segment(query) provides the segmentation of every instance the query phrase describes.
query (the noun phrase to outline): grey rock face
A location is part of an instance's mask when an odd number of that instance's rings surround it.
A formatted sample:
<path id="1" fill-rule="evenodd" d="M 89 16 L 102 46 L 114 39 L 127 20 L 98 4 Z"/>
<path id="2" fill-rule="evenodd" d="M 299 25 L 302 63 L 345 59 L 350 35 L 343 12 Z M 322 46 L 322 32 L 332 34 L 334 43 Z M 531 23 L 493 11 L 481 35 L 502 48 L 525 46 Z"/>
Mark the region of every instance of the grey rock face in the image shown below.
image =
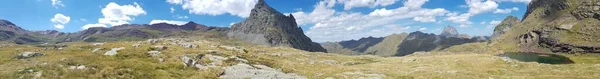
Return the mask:
<path id="1" fill-rule="evenodd" d="M 228 38 L 229 37 L 240 39 L 251 43 L 263 45 L 278 46 L 284 46 L 314 52 L 326 52 L 326 50 L 318 44 L 314 42 L 304 34 L 301 28 L 297 26 L 295 19 L 292 15 L 286 16 L 277 11 L 266 4 L 263 0 L 259 0 L 259 1 L 252 10 L 250 16 L 245 20 L 243 22 L 232 25 L 230 30 L 227 34 Z"/>
<path id="2" fill-rule="evenodd" d="M 17 55 L 15 58 L 20 59 L 25 59 L 33 57 L 44 56 L 45 54 L 37 52 L 24 52 L 22 53 Z"/>
<path id="3" fill-rule="evenodd" d="M 591 18 L 600 19 L 600 1 L 595 0 L 584 0 L 584 2 L 578 6 L 576 10 L 575 10 L 570 13 L 576 17 L 576 18 L 580 20 L 586 18 Z"/>
<path id="4" fill-rule="evenodd" d="M 442 32 L 441 32 L 440 36 L 451 37 L 459 37 L 459 33 L 458 32 L 454 27 L 450 26 L 446 26 Z"/>
<path id="5" fill-rule="evenodd" d="M 509 16 L 506 18 L 499 24 L 495 27 L 493 34 L 491 37 L 492 40 L 498 39 L 500 37 L 511 28 L 516 25 L 521 22 L 520 21 L 517 17 L 513 16 Z"/>
<path id="6" fill-rule="evenodd" d="M 558 11 L 566 9 L 570 7 L 569 4 L 571 3 L 567 2 L 570 0 L 532 0 L 529 4 L 527 8 L 527 10 L 525 14 L 523 19 L 529 18 L 530 17 L 529 15 L 534 12 L 537 8 L 544 8 L 544 12 L 542 12 L 541 16 L 551 15 L 558 12 Z"/>

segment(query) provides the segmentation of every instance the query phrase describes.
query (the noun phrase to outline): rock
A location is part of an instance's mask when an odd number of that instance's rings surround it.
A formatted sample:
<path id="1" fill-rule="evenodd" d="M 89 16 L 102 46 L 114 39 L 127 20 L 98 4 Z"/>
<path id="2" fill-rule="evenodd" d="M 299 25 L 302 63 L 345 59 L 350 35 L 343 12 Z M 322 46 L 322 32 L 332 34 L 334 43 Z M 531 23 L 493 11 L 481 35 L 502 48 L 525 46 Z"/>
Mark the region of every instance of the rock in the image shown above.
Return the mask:
<path id="1" fill-rule="evenodd" d="M 182 61 L 184 65 L 184 66 L 188 67 L 191 66 L 195 66 L 196 62 L 196 61 L 191 58 L 187 56 L 181 56 L 180 58 Z"/>
<path id="2" fill-rule="evenodd" d="M 80 65 L 76 66 L 69 66 L 69 69 L 76 70 L 80 70 L 87 69 L 87 67 L 83 65 Z"/>
<path id="3" fill-rule="evenodd" d="M 361 72 L 358 71 L 354 72 L 344 72 L 343 75 L 345 75 L 341 78 L 346 79 L 350 78 L 363 79 L 382 79 L 386 78 L 386 75 L 382 74 L 368 74 Z"/>
<path id="4" fill-rule="evenodd" d="M 311 39 L 306 36 L 302 30 L 297 24 L 293 15 L 286 16 L 267 5 L 263 0 L 259 0 L 250 13 L 249 17 L 242 22 L 232 25 L 231 28 L 227 34 L 228 37 L 244 40 L 244 41 L 256 44 L 274 46 L 281 46 L 290 47 L 303 50 L 314 52 L 326 52 L 326 50 L 318 44 L 313 42 Z"/>
<path id="5" fill-rule="evenodd" d="M 198 48 L 198 45 L 195 45 L 191 43 L 180 43 L 179 45 L 186 48 Z"/>
<path id="6" fill-rule="evenodd" d="M 106 44 L 104 43 L 94 43 L 91 45 L 96 46 L 100 46 Z"/>
<path id="7" fill-rule="evenodd" d="M 148 54 L 153 57 L 157 57 L 160 56 L 161 52 L 159 51 L 149 51 Z"/>
<path id="8" fill-rule="evenodd" d="M 166 50 L 168 47 L 162 45 L 158 45 L 157 46 L 153 46 L 149 49 L 151 50 L 154 50 L 159 51 Z"/>
<path id="9" fill-rule="evenodd" d="M 271 68 L 267 66 L 261 65 L 256 65 L 252 66 L 248 64 L 244 63 L 237 63 L 239 64 L 227 67 L 226 66 L 224 73 L 218 78 L 231 79 L 242 79 L 246 78 L 257 79 L 307 79 L 307 77 L 298 75 L 294 73 L 287 73 L 287 74 L 275 69 Z M 256 68 L 259 67 L 261 68 Z"/>
<path id="10" fill-rule="evenodd" d="M 219 46 L 219 47 L 227 50 L 234 51 L 241 53 L 248 53 L 244 50 L 246 49 L 241 49 L 236 47 L 226 46 Z"/>
<path id="11" fill-rule="evenodd" d="M 113 56 L 119 53 L 118 52 L 118 51 L 126 48 L 122 47 L 118 47 L 120 48 L 113 48 L 109 51 L 105 52 L 104 56 L 105 55 L 109 56 Z"/>
<path id="12" fill-rule="evenodd" d="M 504 33 L 508 31 L 514 26 L 515 26 L 521 22 L 517 17 L 513 16 L 509 16 L 505 18 L 501 23 L 496 26 L 492 35 L 490 38 L 493 40 L 495 40 L 504 35 Z"/>
<path id="13" fill-rule="evenodd" d="M 38 79 L 42 76 L 43 72 L 41 71 L 37 71 L 39 72 L 36 72 L 34 77 L 31 79 Z"/>
<path id="14" fill-rule="evenodd" d="M 145 42 L 151 43 L 149 44 L 154 44 L 159 42 L 159 39 L 149 39 Z"/>
<path id="15" fill-rule="evenodd" d="M 37 52 L 24 52 L 22 53 L 17 55 L 15 58 L 20 59 L 25 59 L 33 57 L 44 56 L 45 54 Z"/>
<path id="16" fill-rule="evenodd" d="M 136 48 L 140 46 L 140 44 L 133 44 L 132 47 L 136 47 Z"/>
<path id="17" fill-rule="evenodd" d="M 104 50 L 104 48 L 103 48 L 97 48 L 93 50 L 92 53 L 99 52 L 97 51 Z"/>
<path id="18" fill-rule="evenodd" d="M 459 37 L 459 33 L 458 32 L 454 27 L 450 26 L 446 26 L 442 32 L 441 32 L 440 36 L 449 37 Z"/>

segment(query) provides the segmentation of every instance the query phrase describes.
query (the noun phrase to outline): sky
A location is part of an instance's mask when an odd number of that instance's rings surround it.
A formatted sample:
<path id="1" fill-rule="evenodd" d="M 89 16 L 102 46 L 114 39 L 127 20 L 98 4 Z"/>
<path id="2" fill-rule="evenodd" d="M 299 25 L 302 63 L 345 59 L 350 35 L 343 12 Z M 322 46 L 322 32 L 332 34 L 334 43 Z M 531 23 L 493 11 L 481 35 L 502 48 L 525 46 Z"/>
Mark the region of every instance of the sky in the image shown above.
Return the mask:
<path id="1" fill-rule="evenodd" d="M 527 8 L 526 7 L 530 0 L 265 0 L 267 4 L 284 14 L 292 14 L 296 19 L 298 26 L 302 28 L 306 35 L 316 42 L 340 41 L 345 40 L 359 39 L 363 37 L 383 37 L 391 34 L 404 33 L 408 33 L 418 31 L 439 34 L 445 26 L 453 26 L 457 29 L 459 33 L 474 36 L 488 36 L 492 34 L 494 27 L 502 21 L 506 16 L 514 16 L 522 18 Z M 184 24 L 190 21 L 210 26 L 223 27 L 230 27 L 232 24 L 240 22 L 249 16 L 250 12 L 258 0 L 3 0 L 4 5 L 0 5 L 0 19 L 8 20 L 27 30 L 55 30 L 63 32 L 75 32 L 84 30 L 90 27 L 110 27 L 125 24 L 150 24 L 159 23 Z"/>

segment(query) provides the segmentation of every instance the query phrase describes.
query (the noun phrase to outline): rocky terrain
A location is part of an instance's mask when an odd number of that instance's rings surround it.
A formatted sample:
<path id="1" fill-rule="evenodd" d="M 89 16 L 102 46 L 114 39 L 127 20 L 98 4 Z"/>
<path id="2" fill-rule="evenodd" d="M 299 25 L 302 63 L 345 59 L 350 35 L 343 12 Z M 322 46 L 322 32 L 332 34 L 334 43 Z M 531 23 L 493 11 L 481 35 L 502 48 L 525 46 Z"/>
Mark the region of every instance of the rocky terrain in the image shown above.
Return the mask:
<path id="1" fill-rule="evenodd" d="M 523 21 L 506 32 L 502 40 L 493 44 L 495 46 L 503 50 L 510 51 L 537 52 L 553 52 L 576 53 L 600 53 L 600 40 L 596 39 L 600 37 L 600 27 L 597 27 L 600 22 L 598 17 L 595 16 L 599 14 L 600 9 L 599 7 L 600 1 L 596 0 L 533 0 L 530 4 L 527 12 Z"/>
<path id="2" fill-rule="evenodd" d="M 259 0 L 258 2 L 252 10 L 249 17 L 242 22 L 235 24 L 231 26 L 231 30 L 227 34 L 227 36 L 240 39 L 249 42 L 262 45 L 279 46 L 290 47 L 304 50 L 314 52 L 326 52 L 326 50 L 317 43 L 312 42 L 312 40 L 305 35 L 300 27 L 298 27 L 295 18 L 291 14 L 287 16 L 277 11 L 266 4 L 263 0 Z"/>
<path id="3" fill-rule="evenodd" d="M 503 36 L 508 30 L 514 26 L 520 23 L 521 22 L 517 17 L 513 16 L 509 16 L 505 18 L 501 23 L 496 26 L 493 33 L 491 37 L 492 40 L 496 40 Z"/>

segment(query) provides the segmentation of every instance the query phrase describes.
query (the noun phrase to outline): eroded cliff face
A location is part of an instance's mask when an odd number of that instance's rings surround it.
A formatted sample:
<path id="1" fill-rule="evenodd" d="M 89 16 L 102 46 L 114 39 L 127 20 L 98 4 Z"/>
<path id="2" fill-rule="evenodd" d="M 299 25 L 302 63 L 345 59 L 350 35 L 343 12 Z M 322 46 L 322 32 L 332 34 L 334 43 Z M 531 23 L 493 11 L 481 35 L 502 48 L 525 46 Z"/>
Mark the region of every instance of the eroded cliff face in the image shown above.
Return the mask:
<path id="1" fill-rule="evenodd" d="M 298 49 L 314 52 L 326 52 L 326 50 L 317 43 L 312 42 L 312 40 L 305 35 L 300 27 L 298 27 L 294 17 L 291 15 L 286 16 L 267 5 L 263 0 L 259 0 L 259 1 L 252 10 L 250 15 L 247 19 L 240 23 L 235 24 L 231 26 L 231 30 L 227 34 L 227 36 L 234 38 L 240 39 L 245 41 L 257 44 L 275 46 L 281 46 L 292 47 Z"/>

